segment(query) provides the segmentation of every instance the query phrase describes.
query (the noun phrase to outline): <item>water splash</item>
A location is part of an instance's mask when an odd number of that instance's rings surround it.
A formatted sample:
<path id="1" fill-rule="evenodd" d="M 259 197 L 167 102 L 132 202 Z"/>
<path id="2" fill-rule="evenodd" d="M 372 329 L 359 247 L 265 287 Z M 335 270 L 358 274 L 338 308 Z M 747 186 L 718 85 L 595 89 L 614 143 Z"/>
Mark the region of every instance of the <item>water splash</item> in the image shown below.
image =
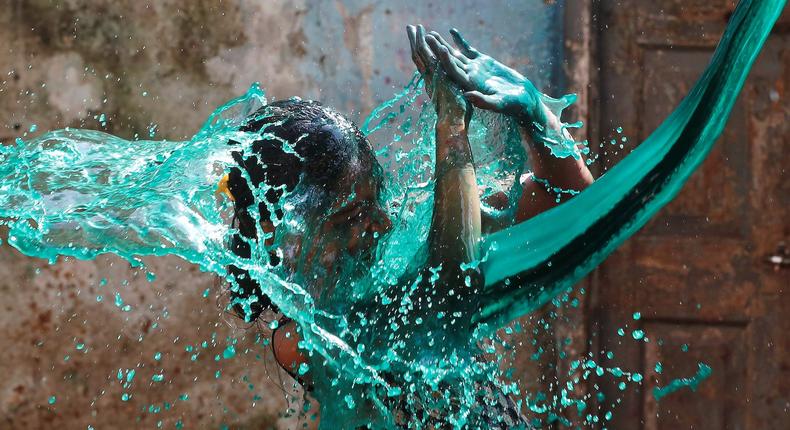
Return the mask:
<path id="1" fill-rule="evenodd" d="M 303 373 L 311 373 L 316 397 L 321 401 L 322 427 L 350 427 L 374 423 L 374 426 L 392 427 L 410 413 L 406 420 L 418 425 L 442 420 L 454 427 L 473 426 L 495 417 L 486 416 L 481 400 L 480 389 L 493 390 L 481 399 L 494 402 L 498 395 L 515 391 L 496 359 L 490 362 L 479 358 L 483 352 L 495 355 L 507 345 L 493 333 L 513 319 L 537 308 L 564 291 L 592 269 L 672 198 L 701 162 L 720 133 L 745 78 L 785 1 L 741 1 L 713 58 L 711 64 L 689 95 L 653 135 L 594 184 L 571 200 L 525 223 L 485 237 L 482 259 L 473 263 L 483 269 L 486 284 L 480 308 L 474 315 L 475 333 L 448 336 L 447 327 L 463 316 L 441 311 L 428 318 L 413 307 L 417 297 L 426 294 L 417 283 L 399 284 L 427 238 L 432 204 L 433 110 L 416 106 L 422 83 L 414 78 L 404 91 L 374 111 L 363 125 L 363 133 L 391 142 L 378 153 L 388 167 L 386 201 L 395 214 L 395 229 L 379 244 L 378 257 L 363 280 L 352 279 L 320 297 L 269 266 L 267 249 L 261 245 L 248 260 L 229 252 L 226 242 L 234 231 L 227 226 L 232 203 L 217 192 L 217 183 L 235 163 L 228 151 L 228 140 L 246 149 L 263 133 L 239 131 L 266 103 L 263 91 L 255 85 L 246 94 L 218 108 L 190 141 L 129 141 L 97 131 L 61 129 L 31 140 L 0 148 L 0 221 L 9 227 L 8 243 L 26 254 L 55 262 L 60 255 L 88 259 L 111 252 L 140 267 L 142 256 L 175 255 L 223 277 L 229 264 L 248 271 L 261 287 L 261 292 L 301 325 L 304 347 L 311 358 Z M 470 135 L 484 197 L 503 192 L 516 202 L 524 162 L 515 125 L 493 114 L 475 114 Z M 588 361 L 577 362 L 587 376 L 601 372 L 639 383 L 643 377 Z M 576 144 L 563 136 L 545 142 L 558 157 L 576 154 L 566 150 Z M 572 400 L 563 393 L 559 403 L 576 407 L 581 415 L 586 407 L 583 400 Z M 554 408 L 542 406 L 539 399 L 529 404 L 530 410 L 551 416 Z M 557 115 L 572 101 L 569 96 L 552 103 Z M 132 384 L 133 373 L 117 373 L 125 389 Z M 296 215 L 287 214 L 283 222 L 300 225 Z M 493 216 L 507 216 L 507 211 L 483 208 Z M 231 360 L 236 353 L 232 344 L 222 354 Z M 114 298 L 121 309 L 126 306 L 119 294 Z M 131 393 L 124 393 L 124 401 L 132 401 Z M 288 208 L 288 195 L 280 205 Z"/>
<path id="2" fill-rule="evenodd" d="M 583 277 L 608 256 L 616 247 L 642 227 L 658 210 L 674 198 L 688 178 L 704 159 L 722 131 L 742 86 L 755 59 L 784 5 L 785 0 L 747 1 L 739 3 L 715 52 L 712 61 L 694 87 L 670 116 L 641 144 L 582 193 L 565 203 L 512 228 L 493 234 L 486 238 L 488 259 L 484 265 L 487 287 L 482 308 L 475 320 L 485 326 L 482 333 L 488 333 L 505 323 L 538 307 Z"/>
<path id="3" fill-rule="evenodd" d="M 694 376 L 687 378 L 680 378 L 672 380 L 669 384 L 664 387 L 655 387 L 653 390 L 653 395 L 656 400 L 660 400 L 660 399 L 685 387 L 689 387 L 692 391 L 696 391 L 700 383 L 712 375 L 712 370 L 709 366 L 703 363 L 698 363 L 698 370 Z"/>

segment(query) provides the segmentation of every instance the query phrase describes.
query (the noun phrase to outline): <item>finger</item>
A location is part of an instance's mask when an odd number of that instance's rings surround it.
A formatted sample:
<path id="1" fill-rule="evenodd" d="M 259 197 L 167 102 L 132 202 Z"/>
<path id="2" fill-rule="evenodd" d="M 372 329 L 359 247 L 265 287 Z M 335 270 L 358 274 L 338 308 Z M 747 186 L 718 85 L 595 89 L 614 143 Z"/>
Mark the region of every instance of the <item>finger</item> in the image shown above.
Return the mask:
<path id="1" fill-rule="evenodd" d="M 465 64 L 469 62 L 469 59 L 460 52 L 456 47 L 452 45 L 443 38 L 439 33 L 435 31 L 430 31 L 429 35 L 434 37 L 438 41 L 440 45 L 445 46 L 449 51 L 452 56 L 462 63 Z"/>
<path id="2" fill-rule="evenodd" d="M 431 46 L 432 50 L 436 53 L 445 70 L 446 71 L 451 74 L 456 74 L 465 81 L 468 79 L 468 74 L 466 70 L 466 66 L 453 56 L 447 48 L 437 43 L 437 46 Z"/>
<path id="3" fill-rule="evenodd" d="M 418 70 L 421 74 L 425 72 L 425 65 L 422 61 L 417 51 L 416 46 L 416 28 L 412 25 L 407 25 L 407 34 L 409 41 L 411 52 L 412 59 L 416 66 Z"/>
<path id="4" fill-rule="evenodd" d="M 470 81 L 466 72 L 461 68 L 456 59 L 452 56 L 447 48 L 439 43 L 433 36 L 429 35 L 426 39 L 431 48 L 437 55 L 441 63 L 444 70 L 453 81 L 462 88 L 466 90 L 471 89 Z"/>
<path id="5" fill-rule="evenodd" d="M 472 59 L 476 58 L 481 54 L 467 42 L 457 29 L 453 28 L 450 31 L 454 41 L 461 51 L 468 57 Z"/>
<path id="6" fill-rule="evenodd" d="M 473 105 L 481 109 L 496 111 L 500 111 L 502 107 L 502 100 L 501 96 L 495 95 L 489 95 L 476 91 L 472 91 L 470 92 L 465 92 L 464 97 Z"/>
<path id="7" fill-rule="evenodd" d="M 433 54 L 430 50 L 425 39 L 425 33 L 423 25 L 418 25 L 416 31 L 416 42 L 417 52 L 427 69 L 435 60 L 435 58 Z"/>
<path id="8" fill-rule="evenodd" d="M 438 58 L 441 50 L 446 50 L 449 57 L 449 62 L 453 64 L 462 71 L 466 71 L 467 66 L 456 57 L 453 55 L 452 51 L 454 50 L 458 52 L 455 48 L 446 46 L 447 45 L 442 44 L 440 40 L 436 38 L 436 32 L 432 32 L 424 37 L 434 55 Z"/>
<path id="9" fill-rule="evenodd" d="M 445 60 L 447 67 L 452 66 L 458 69 L 463 72 L 465 72 L 467 67 L 465 63 L 462 63 L 459 59 L 452 55 L 451 49 L 440 43 L 432 34 L 426 35 L 426 40 L 431 50 L 441 61 L 442 53 L 443 51 L 446 56 Z"/>

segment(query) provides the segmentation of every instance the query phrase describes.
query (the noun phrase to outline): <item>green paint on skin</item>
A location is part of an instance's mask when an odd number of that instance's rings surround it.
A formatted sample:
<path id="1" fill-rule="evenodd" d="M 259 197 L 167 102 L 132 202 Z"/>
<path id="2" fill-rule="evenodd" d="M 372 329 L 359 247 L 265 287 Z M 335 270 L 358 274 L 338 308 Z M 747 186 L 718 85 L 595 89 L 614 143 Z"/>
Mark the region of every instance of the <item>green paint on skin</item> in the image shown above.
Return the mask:
<path id="1" fill-rule="evenodd" d="M 230 202 L 216 195 L 218 181 L 236 164 L 229 154 L 229 139 L 248 154 L 260 133 L 238 131 L 267 102 L 263 91 L 254 84 L 246 94 L 219 107 L 196 134 L 187 141 L 125 140 L 99 131 L 70 129 L 58 130 L 0 148 L 0 220 L 9 230 L 7 242 L 23 253 L 55 262 L 60 255 L 90 260 L 108 252 L 117 255 L 139 268 L 142 256 L 176 255 L 208 272 L 224 276 L 228 264 L 247 270 L 281 311 L 300 325 L 315 396 L 321 406 L 321 428 L 346 428 L 357 422 L 385 426 L 394 419 L 386 398 L 392 395 L 410 399 L 406 407 L 438 409 L 454 426 L 475 426 L 468 412 L 477 403 L 478 382 L 502 388 L 500 361 L 480 362 L 477 342 L 490 340 L 497 352 L 506 348 L 493 334 L 511 321 L 538 308 L 572 287 L 675 196 L 718 138 L 752 64 L 785 2 L 781 0 L 741 0 L 706 72 L 669 118 L 643 143 L 589 187 L 566 202 L 526 222 L 484 237 L 477 265 L 486 277 L 480 292 L 462 286 L 454 291 L 457 298 L 475 298 L 474 310 L 424 308 L 434 300 L 439 269 L 424 283 L 402 283 L 425 243 L 432 214 L 435 114 L 432 107 L 415 108 L 423 83 L 415 78 L 403 91 L 377 109 L 363 124 L 362 131 L 371 136 L 396 130 L 398 145 L 384 145 L 377 155 L 390 160 L 382 198 L 393 215 L 393 230 L 380 239 L 372 265 L 363 277 L 345 275 L 330 289 L 315 292 L 308 278 L 289 277 L 270 269 L 266 247 L 253 242 L 253 259 L 240 258 L 228 250 Z M 495 113 L 475 111 L 469 133 L 483 199 L 503 191 L 513 203 L 518 200 L 525 156 L 514 122 Z M 277 204 L 286 210 L 280 228 L 292 228 L 310 238 L 318 237 L 291 194 L 285 194 Z M 572 139 L 532 123 L 532 134 L 558 156 L 579 156 Z M 559 118 L 574 96 L 553 99 L 526 85 L 523 94 Z M 133 310 L 116 291 L 114 304 L 125 313 Z M 551 406 L 531 402 L 548 417 L 555 413 Z M 484 207 L 491 216 L 513 216 L 511 212 Z M 228 344 L 221 357 L 235 357 L 235 347 Z M 569 399 L 568 404 L 583 411 L 585 403 Z M 127 385 L 134 376 L 133 368 L 126 373 Z M 461 401 L 451 406 L 444 397 Z M 241 306 L 250 308 L 255 296 Z M 562 131 L 578 124 L 562 124 Z M 609 373 L 625 375 L 619 368 Z"/>
<path id="2" fill-rule="evenodd" d="M 223 350 L 223 355 L 222 355 L 224 359 L 228 359 L 233 358 L 236 354 L 235 347 L 232 345 L 228 345 L 224 351 Z"/>
<path id="3" fill-rule="evenodd" d="M 124 304 L 123 300 L 120 294 L 121 293 L 116 292 L 114 296 L 114 300 L 115 306 L 122 310 L 122 311 L 127 312 L 131 311 L 131 306 L 127 304 Z"/>
<path id="4" fill-rule="evenodd" d="M 712 369 L 707 365 L 703 363 L 698 363 L 698 370 L 694 376 L 689 378 L 681 378 L 672 380 L 669 384 L 664 387 L 657 387 L 653 389 L 653 395 L 656 400 L 660 400 L 660 399 L 685 387 L 689 387 L 692 391 L 696 391 L 700 383 L 712 375 Z"/>

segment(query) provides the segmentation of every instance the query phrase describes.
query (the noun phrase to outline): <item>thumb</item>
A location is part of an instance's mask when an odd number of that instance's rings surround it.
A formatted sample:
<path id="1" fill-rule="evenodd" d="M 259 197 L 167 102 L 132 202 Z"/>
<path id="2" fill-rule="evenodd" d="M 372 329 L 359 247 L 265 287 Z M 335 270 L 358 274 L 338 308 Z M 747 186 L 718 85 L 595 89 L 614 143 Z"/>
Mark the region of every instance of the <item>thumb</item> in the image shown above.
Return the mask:
<path id="1" fill-rule="evenodd" d="M 491 110 L 495 111 L 499 111 L 501 107 L 501 97 L 494 95 L 490 95 L 484 94 L 478 91 L 464 92 L 464 97 L 473 105 L 481 109 Z"/>

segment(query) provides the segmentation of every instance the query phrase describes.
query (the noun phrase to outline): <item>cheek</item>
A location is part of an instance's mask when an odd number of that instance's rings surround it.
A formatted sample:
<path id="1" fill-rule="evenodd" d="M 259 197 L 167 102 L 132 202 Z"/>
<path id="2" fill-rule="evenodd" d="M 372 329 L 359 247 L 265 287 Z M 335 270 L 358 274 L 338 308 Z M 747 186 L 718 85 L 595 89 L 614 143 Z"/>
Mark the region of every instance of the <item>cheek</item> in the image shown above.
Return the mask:
<path id="1" fill-rule="evenodd" d="M 368 250 L 374 243 L 371 231 L 371 223 L 369 222 L 359 222 L 350 227 L 347 249 L 350 254 L 355 255 Z"/>
<path id="2" fill-rule="evenodd" d="M 279 249 L 282 253 L 283 260 L 283 264 L 291 270 L 295 270 L 299 257 L 301 254 L 303 241 L 301 236 L 288 236 L 284 238 Z"/>
<path id="3" fill-rule="evenodd" d="M 351 254 L 355 254 L 359 248 L 360 244 L 360 239 L 359 234 L 361 233 L 360 229 L 354 227 L 349 228 L 349 233 L 346 246 L 347 252 Z"/>
<path id="4" fill-rule="evenodd" d="M 337 260 L 339 256 L 339 249 L 337 244 L 331 243 L 333 244 L 327 244 L 321 252 L 319 261 L 321 265 L 328 269 L 334 265 Z"/>

